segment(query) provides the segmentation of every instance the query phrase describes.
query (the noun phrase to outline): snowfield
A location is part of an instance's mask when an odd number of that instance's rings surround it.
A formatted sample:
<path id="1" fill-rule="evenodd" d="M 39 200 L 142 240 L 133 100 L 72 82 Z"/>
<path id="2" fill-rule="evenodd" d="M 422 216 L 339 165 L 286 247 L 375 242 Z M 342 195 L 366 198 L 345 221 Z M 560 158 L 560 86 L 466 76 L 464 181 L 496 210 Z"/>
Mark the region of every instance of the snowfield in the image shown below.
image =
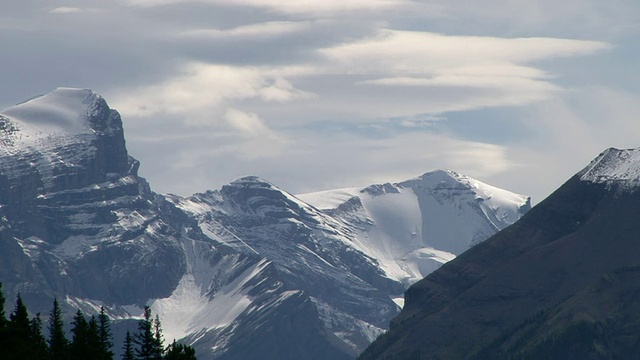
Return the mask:
<path id="1" fill-rule="evenodd" d="M 455 172 L 439 170 L 427 173 L 417 178 L 394 184 L 373 185 L 366 188 L 348 188 L 296 195 L 300 199 L 353 225 L 357 232 L 356 238 L 350 240 L 357 249 L 374 258 L 389 277 L 400 281 L 407 286 L 419 280 L 462 252 L 516 221 L 530 206 L 529 198 L 494 187 Z"/>

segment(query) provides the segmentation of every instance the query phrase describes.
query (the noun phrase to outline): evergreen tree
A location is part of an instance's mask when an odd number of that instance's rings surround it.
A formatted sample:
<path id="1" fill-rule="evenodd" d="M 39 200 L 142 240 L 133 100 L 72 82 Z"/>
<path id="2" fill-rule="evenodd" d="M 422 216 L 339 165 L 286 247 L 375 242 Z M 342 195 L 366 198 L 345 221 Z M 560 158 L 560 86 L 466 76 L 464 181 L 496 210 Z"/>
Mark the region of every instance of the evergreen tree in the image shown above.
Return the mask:
<path id="1" fill-rule="evenodd" d="M 152 358 L 155 360 L 162 360 L 164 349 L 164 343 L 161 326 L 161 323 L 158 315 L 156 314 L 153 325 L 154 329 L 154 344 Z"/>
<path id="2" fill-rule="evenodd" d="M 6 317 L 5 306 L 5 299 L 2 290 L 2 284 L 0 281 L 0 349 L 8 349 L 11 344 L 9 337 L 8 322 Z"/>
<path id="3" fill-rule="evenodd" d="M 129 331 L 126 332 L 125 341 L 122 349 L 123 351 L 122 356 L 122 360 L 135 360 L 133 339 Z"/>
<path id="4" fill-rule="evenodd" d="M 28 316 L 28 312 L 26 307 L 23 302 L 20 294 L 18 294 L 14 311 L 10 314 L 10 318 L 9 327 L 12 335 L 27 340 L 30 332 L 31 327 L 31 323 Z"/>
<path id="5" fill-rule="evenodd" d="M 72 327 L 71 331 L 72 335 L 72 341 L 70 345 L 70 360 L 82 360 L 86 358 L 89 354 L 88 338 L 89 336 L 89 327 L 87 322 L 81 310 L 77 310 L 72 322 Z"/>
<path id="6" fill-rule="evenodd" d="M 30 326 L 30 344 L 32 351 L 32 357 L 29 357 L 33 360 L 44 360 L 49 358 L 48 346 L 45 338 L 42 333 L 42 321 L 40 317 L 40 312 L 34 317 L 32 318 Z"/>
<path id="7" fill-rule="evenodd" d="M 29 320 L 28 311 L 20 295 L 18 294 L 14 311 L 10 315 L 10 319 L 5 330 L 3 338 L 2 359 L 10 360 L 15 359 L 46 360 L 48 357 L 46 342 L 41 332 L 42 322 L 38 313 L 32 320 Z"/>
<path id="8" fill-rule="evenodd" d="M 2 284 L 0 281 L 0 332 L 4 330 L 7 326 L 7 321 L 5 309 L 5 298 L 3 294 L 3 291 Z"/>
<path id="9" fill-rule="evenodd" d="M 149 307 L 145 305 L 144 312 L 144 318 L 138 322 L 138 333 L 135 334 L 134 341 L 137 346 L 136 351 L 136 360 L 154 360 L 156 351 L 156 342 L 153 330 L 153 324 L 151 318 L 151 311 Z"/>
<path id="10" fill-rule="evenodd" d="M 166 354 L 163 360 L 197 360 L 196 354 L 194 348 L 180 343 L 176 343 L 174 339 L 173 343 L 168 346 Z"/>
<path id="11" fill-rule="evenodd" d="M 5 342 L 3 352 L 6 352 L 6 359 L 24 359 L 29 358 L 31 354 L 30 349 L 30 344 L 31 322 L 28 316 L 28 310 L 23 302 L 20 294 L 18 294 L 14 311 L 10 314 L 7 326 L 7 336 L 4 340 Z"/>
<path id="12" fill-rule="evenodd" d="M 8 340 L 9 333 L 7 328 L 8 324 L 6 317 L 5 306 L 5 299 L 2 290 L 2 284 L 0 281 L 0 349 L 7 349 L 8 345 L 9 345 Z"/>
<path id="13" fill-rule="evenodd" d="M 103 354 L 100 343 L 99 326 L 95 317 L 96 316 L 92 316 L 88 323 L 88 333 L 87 340 L 88 348 L 91 354 L 93 359 L 100 360 L 104 359 Z"/>
<path id="14" fill-rule="evenodd" d="M 64 328 L 61 312 L 57 299 L 55 298 L 49 320 L 49 330 L 50 334 L 49 341 L 49 351 L 52 360 L 65 360 L 69 359 L 69 340 L 65 337 Z"/>
<path id="15" fill-rule="evenodd" d="M 112 360 L 114 355 L 113 351 L 111 350 L 113 346 L 113 336 L 111 330 L 109 317 L 106 315 L 104 307 L 101 307 L 100 312 L 98 316 L 99 329 L 98 330 L 100 351 L 101 355 L 100 360 Z"/>

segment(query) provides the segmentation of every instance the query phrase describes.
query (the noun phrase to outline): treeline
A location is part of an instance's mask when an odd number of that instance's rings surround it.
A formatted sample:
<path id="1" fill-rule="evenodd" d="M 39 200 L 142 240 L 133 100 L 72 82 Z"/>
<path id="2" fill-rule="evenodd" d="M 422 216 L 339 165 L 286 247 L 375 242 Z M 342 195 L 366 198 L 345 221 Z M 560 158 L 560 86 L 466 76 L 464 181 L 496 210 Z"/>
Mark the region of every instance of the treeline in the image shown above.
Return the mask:
<path id="1" fill-rule="evenodd" d="M 102 306 L 98 315 L 88 318 L 78 309 L 71 323 L 71 340 L 66 337 L 61 310 L 57 300 L 54 301 L 48 322 L 48 337 L 43 336 L 43 322 L 39 313 L 29 319 L 28 310 L 19 294 L 17 297 L 15 307 L 7 319 L 5 308 L 5 300 L 0 282 L 0 352 L 3 360 L 81 360 L 89 359 L 114 360 L 113 341 L 110 320 Z M 122 348 L 122 360 L 196 360 L 195 348 L 174 342 L 165 348 L 160 320 L 158 316 L 153 319 L 149 307 L 145 307 L 143 319 L 139 321 L 137 332 L 132 335 L 128 330 Z"/>

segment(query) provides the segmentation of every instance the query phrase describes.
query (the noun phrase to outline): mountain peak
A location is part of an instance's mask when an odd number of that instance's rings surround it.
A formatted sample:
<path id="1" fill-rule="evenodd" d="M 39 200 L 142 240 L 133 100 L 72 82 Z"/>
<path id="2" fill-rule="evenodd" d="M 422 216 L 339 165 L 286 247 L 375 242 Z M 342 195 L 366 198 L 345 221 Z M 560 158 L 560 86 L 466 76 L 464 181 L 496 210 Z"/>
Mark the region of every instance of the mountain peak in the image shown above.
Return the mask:
<path id="1" fill-rule="evenodd" d="M 414 179 L 405 182 L 419 182 L 433 186 L 440 184 L 455 185 L 462 184 L 466 184 L 470 178 L 466 176 L 451 170 L 441 170 L 441 169 L 428 172 Z"/>
<path id="2" fill-rule="evenodd" d="M 374 343 L 359 359 L 413 359 L 417 358 L 494 359 L 568 359 L 602 358 L 602 354 L 615 354 L 616 359 L 636 358 L 638 353 L 637 338 L 628 338 L 628 330 L 638 326 L 637 297 L 633 297 L 640 279 L 636 254 L 638 227 L 637 214 L 640 210 L 640 191 L 632 191 L 617 197 L 616 189 L 637 186 L 640 175 L 640 149 L 622 150 L 611 148 L 602 153 L 585 168 L 505 231 L 500 232 L 426 277 L 407 291 L 405 305 L 400 316 L 393 320 L 390 331 Z"/>
<path id="3" fill-rule="evenodd" d="M 230 182 L 229 185 L 236 186 L 252 187 L 271 188 L 275 188 L 275 185 L 266 180 L 254 175 L 246 176 L 237 178 Z"/>
<path id="4" fill-rule="evenodd" d="M 399 189 L 395 186 L 388 182 L 384 184 L 377 184 L 371 185 L 361 190 L 360 192 L 375 196 L 386 194 L 395 194 L 399 193 Z"/>
<path id="5" fill-rule="evenodd" d="M 292 212 L 307 211 L 311 211 L 310 206 L 293 195 L 282 189 L 272 183 L 257 176 L 245 176 L 234 180 L 227 185 L 222 186 L 220 193 L 230 204 L 235 204 L 238 210 L 248 213 L 253 213 L 261 215 L 269 214 L 276 217 L 289 216 Z"/>
<path id="6" fill-rule="evenodd" d="M 0 178 L 6 177 L 0 186 L 0 193 L 12 193 L 6 212 L 20 218 L 25 213 L 38 218 L 45 199 L 50 203 L 67 192 L 74 193 L 92 189 L 98 194 L 101 186 L 110 183 L 114 189 L 119 187 L 114 181 L 136 175 L 139 163 L 128 156 L 121 119 L 117 111 L 110 109 L 106 102 L 101 96 L 89 89 L 59 88 L 51 92 L 16 105 L 0 113 Z M 37 235 L 45 238 L 48 230 L 41 226 Z M 66 235 L 58 235 L 52 236 L 61 241 Z M 133 193 L 140 190 L 137 185 L 131 187 Z M 34 234 L 28 228 L 25 233 Z"/>
<path id="7" fill-rule="evenodd" d="M 496 206 L 506 206 L 507 204 L 529 207 L 530 199 L 528 196 L 518 194 L 496 187 L 492 186 L 463 174 L 450 170 L 435 170 L 413 179 L 405 181 L 398 185 L 408 188 L 419 188 L 432 191 L 468 190 L 474 193 L 478 198 L 486 200 L 495 200 L 500 199 L 506 202 L 502 204 L 496 204 Z"/>
<path id="8" fill-rule="evenodd" d="M 640 183 L 640 148 L 632 149 L 623 149 L 609 148 L 603 152 L 591 162 L 588 166 L 578 173 L 582 181 L 597 183 L 623 183 L 630 185 L 633 183 Z"/>
<path id="9" fill-rule="evenodd" d="M 0 114 L 3 118 L 4 127 L 11 125 L 12 129 L 18 131 L 25 137 L 37 138 L 54 134 L 72 135 L 89 132 L 96 130 L 90 120 L 101 111 L 101 109 L 107 107 L 101 96 L 89 89 L 63 88 L 58 88 L 48 94 L 37 97 L 7 109 Z"/>

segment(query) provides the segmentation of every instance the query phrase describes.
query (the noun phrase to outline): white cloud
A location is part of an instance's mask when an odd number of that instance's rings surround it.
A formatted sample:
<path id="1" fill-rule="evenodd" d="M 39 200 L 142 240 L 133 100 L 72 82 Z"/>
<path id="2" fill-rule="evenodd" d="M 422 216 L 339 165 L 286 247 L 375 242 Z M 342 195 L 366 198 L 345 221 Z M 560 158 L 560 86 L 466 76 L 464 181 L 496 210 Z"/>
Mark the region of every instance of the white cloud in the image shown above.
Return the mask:
<path id="1" fill-rule="evenodd" d="M 507 65 L 511 73 L 518 69 L 517 65 L 525 64 L 540 60 L 579 55 L 589 55 L 610 48 L 608 44 L 601 42 L 551 38 L 509 38 L 466 36 L 454 36 L 425 32 L 392 30 L 381 30 L 375 37 L 321 50 L 326 56 L 343 64 L 350 73 L 366 73 L 378 71 L 393 71 L 401 73 L 432 73 L 437 70 L 476 66 L 475 68 L 489 66 L 495 73 L 496 67 Z"/>
<path id="2" fill-rule="evenodd" d="M 468 88 L 477 89 L 485 91 L 469 92 L 466 96 L 461 94 L 452 108 L 447 109 L 447 111 L 468 110 L 498 106 L 512 106 L 523 105 L 538 102 L 560 92 L 561 88 L 551 83 L 534 78 L 505 76 L 488 76 L 484 74 L 468 75 L 458 75 L 443 73 L 430 78 L 402 77 L 385 78 L 365 81 L 361 84 L 380 85 L 394 87 Z M 445 111 L 436 105 L 430 109 L 437 112 Z M 440 106 L 446 106 L 443 102 Z"/>
<path id="3" fill-rule="evenodd" d="M 139 124 L 129 143 L 133 155 L 142 157 L 144 171 L 151 168 L 157 190 L 184 193 L 217 187 L 235 177 L 252 173 L 265 177 L 294 192 L 341 186 L 366 185 L 372 182 L 401 180 L 435 168 L 449 168 L 520 191 L 541 193 L 566 176 L 570 163 L 582 164 L 581 154 L 601 145 L 573 146 L 572 138 L 598 139 L 575 114 L 575 105 L 561 102 L 573 95 L 557 63 L 567 67 L 567 58 L 586 68 L 580 57 L 594 56 L 614 48 L 606 42 L 565 39 L 563 31 L 518 32 L 519 15 L 525 18 L 522 28 L 532 28 L 552 21 L 540 11 L 549 9 L 549 0 L 535 12 L 535 4 L 515 1 L 524 7 L 488 0 L 490 5 L 452 0 L 457 6 L 436 0 L 437 12 L 410 12 L 424 5 L 408 1 L 342 1 L 191 0 L 187 2 L 213 5 L 219 13 L 208 22 L 192 14 L 202 6 L 145 9 L 150 6 L 188 3 L 182 0 L 122 0 L 140 7 L 131 14 L 151 14 L 143 20 L 152 22 L 157 15 L 168 24 L 158 27 L 157 38 L 168 38 L 167 47 L 176 47 L 173 62 L 185 61 L 161 80 L 134 88 L 116 89 L 106 97 L 127 121 Z M 498 145 L 458 138 L 469 135 L 474 129 L 437 134 L 429 133 L 430 125 L 405 120 L 420 113 L 448 117 L 447 112 L 472 111 L 486 107 L 529 106 L 531 133 L 541 132 L 537 144 Z M 392 121 L 408 128 L 375 138 L 384 131 L 356 130 L 348 135 L 335 131 L 311 133 L 309 124 L 356 123 L 372 127 L 371 121 L 397 116 Z M 624 107 L 633 102 L 615 100 L 619 94 L 602 91 L 588 99 L 594 103 L 604 101 Z M 156 138 L 148 133 L 149 126 L 164 126 L 175 133 Z M 603 134 L 620 134 L 611 128 L 592 126 Z M 182 179 L 176 169 L 190 172 L 190 179 Z M 519 181 L 498 181 L 505 174 Z M 394 29 L 428 29 L 444 33 Z M 597 108 L 604 116 L 613 110 Z M 478 128 L 482 128 L 482 114 L 477 118 Z M 616 121 L 620 129 L 632 127 Z M 225 19 L 226 11 L 238 18 Z M 448 32 L 475 36 L 444 35 Z M 198 18 L 191 23 L 186 16 Z M 565 14 L 566 5 L 558 5 Z M 438 28 L 446 21 L 449 27 Z"/>
<path id="4" fill-rule="evenodd" d="M 317 15 L 319 16 L 331 14 L 336 15 L 358 11 L 369 10 L 380 10 L 391 9 L 412 3 L 408 0 L 350 0 L 346 1 L 342 0 L 281 0 L 277 1 L 267 0 L 124 0 L 128 3 L 135 6 L 148 7 L 194 2 L 217 5 L 238 6 L 242 6 L 260 8 L 279 13 L 287 14 L 308 15 Z"/>
<path id="5" fill-rule="evenodd" d="M 57 14 L 64 14 L 81 12 L 82 10 L 81 8 L 75 7 L 58 7 L 49 11 L 50 13 Z"/>
<path id="6" fill-rule="evenodd" d="M 554 84 L 552 75 L 531 65 L 536 61 L 562 57 L 592 54 L 609 48 L 608 44 L 600 42 L 542 38 L 525 38 L 509 39 L 490 37 L 448 36 L 440 34 L 410 31 L 382 30 L 377 36 L 319 50 L 324 57 L 301 65 L 273 66 L 237 66 L 201 63 L 190 63 L 183 66 L 180 73 L 158 84 L 122 92 L 115 102 L 124 113 L 139 116 L 149 116 L 161 113 L 176 114 L 192 124 L 214 123 L 229 105 L 252 99 L 268 103 L 277 102 L 283 103 L 303 99 L 312 99 L 329 114 L 334 109 L 343 109 L 362 116 L 396 116 L 466 110 L 496 106 L 510 106 L 527 104 L 543 100 L 561 91 L 560 87 Z M 301 25 L 296 23 L 263 23 L 229 30 L 229 34 L 257 35 L 261 29 L 293 29 Z M 293 82 L 302 78 L 326 80 L 333 76 L 339 78 L 328 88 L 317 87 L 313 81 L 307 81 L 309 89 L 297 89 Z M 383 101 L 370 102 L 370 91 L 378 91 L 378 97 L 387 92 L 390 98 L 401 96 L 393 107 Z M 454 97 L 436 94 L 443 89 L 459 89 Z M 395 89 L 408 87 L 423 88 L 409 93 L 399 92 Z M 369 90 L 377 87 L 389 87 L 389 90 Z M 307 121 L 314 120 L 313 116 L 307 116 Z"/>
<path id="7" fill-rule="evenodd" d="M 97 8 L 85 8 L 75 7 L 66 6 L 62 7 L 59 7 L 49 10 L 49 13 L 54 14 L 64 14 L 85 13 L 95 13 L 101 11 Z"/>
<path id="8" fill-rule="evenodd" d="M 259 118 L 257 114 L 249 112 L 244 112 L 234 108 L 228 108 L 223 117 L 226 123 L 232 128 L 237 130 L 242 134 L 254 138 L 264 136 L 279 140 L 279 137 L 269 129 L 263 121 Z"/>
<path id="9" fill-rule="evenodd" d="M 199 39 L 212 39 L 235 38 L 263 38 L 276 37 L 299 32 L 304 30 L 309 29 L 311 23 L 306 21 L 274 21 L 245 25 L 224 30 L 216 29 L 199 29 L 186 31 L 181 33 L 180 37 Z"/>
<path id="10" fill-rule="evenodd" d="M 444 106 L 425 106 L 422 112 L 452 111 L 503 105 L 521 105 L 543 100 L 555 94 L 561 88 L 552 83 L 553 76 L 544 71 L 534 67 L 536 61 L 565 57 L 593 54 L 611 48 L 608 44 L 601 42 L 546 38 L 507 38 L 464 36 L 452 36 L 423 32 L 390 30 L 383 30 L 375 37 L 320 50 L 334 66 L 335 70 L 351 76 L 370 76 L 375 78 L 358 81 L 362 85 L 373 85 L 395 87 L 414 87 L 483 89 L 483 92 L 461 92 L 457 101 L 458 107 Z"/>
<path id="11" fill-rule="evenodd" d="M 271 83 L 263 87 L 258 90 L 260 98 L 269 102 L 284 102 L 296 99 L 309 99 L 315 97 L 315 95 L 310 93 L 295 89 L 292 83 L 280 77 L 274 79 Z"/>
<path id="12" fill-rule="evenodd" d="M 113 103 L 125 114 L 130 116 L 149 117 L 164 114 L 178 116 L 188 124 L 197 125 L 216 124 L 228 105 L 236 101 L 251 99 L 260 99 L 267 102 L 282 102 L 308 98 L 312 95 L 295 88 L 283 76 L 290 72 L 295 73 L 298 69 L 276 68 L 242 67 L 192 62 L 183 66 L 179 74 L 169 78 L 160 84 L 131 89 L 123 89 L 113 96 Z"/>

